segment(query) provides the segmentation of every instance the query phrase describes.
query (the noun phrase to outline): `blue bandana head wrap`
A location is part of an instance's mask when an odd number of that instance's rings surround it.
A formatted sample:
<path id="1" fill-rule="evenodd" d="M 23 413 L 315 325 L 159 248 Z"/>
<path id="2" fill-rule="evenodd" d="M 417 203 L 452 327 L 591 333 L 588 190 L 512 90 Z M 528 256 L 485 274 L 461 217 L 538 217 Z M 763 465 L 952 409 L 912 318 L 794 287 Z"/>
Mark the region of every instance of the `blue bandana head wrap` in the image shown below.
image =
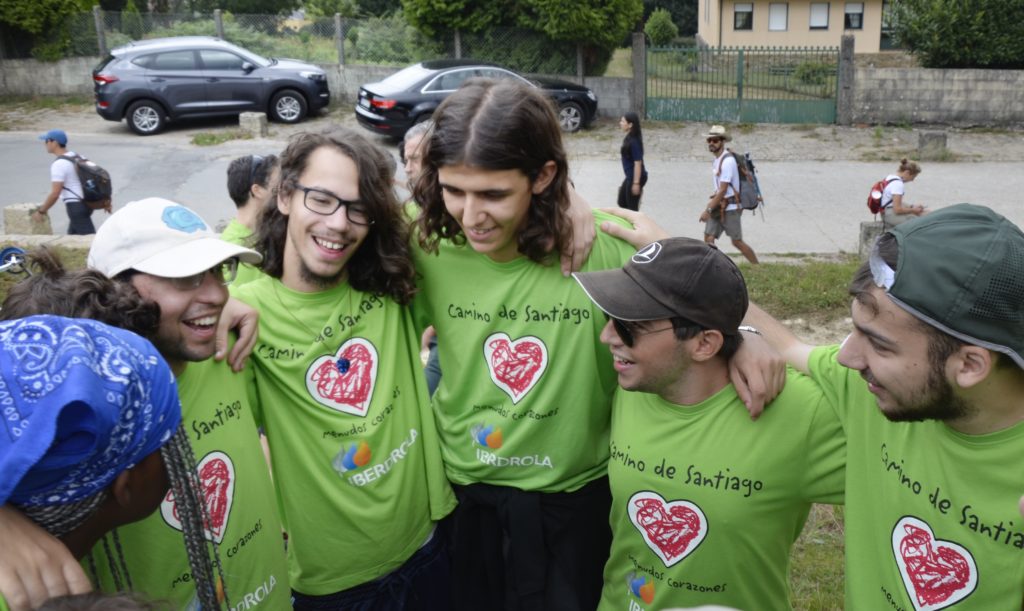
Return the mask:
<path id="1" fill-rule="evenodd" d="M 10 502 L 24 507 L 62 505 L 85 499 L 107 488 L 120 473 L 133 466 L 167 442 L 180 425 L 181 412 L 173 373 L 150 342 L 129 332 L 89 320 L 44 316 L 36 316 L 0 323 L 0 453 L 0 503 Z"/>

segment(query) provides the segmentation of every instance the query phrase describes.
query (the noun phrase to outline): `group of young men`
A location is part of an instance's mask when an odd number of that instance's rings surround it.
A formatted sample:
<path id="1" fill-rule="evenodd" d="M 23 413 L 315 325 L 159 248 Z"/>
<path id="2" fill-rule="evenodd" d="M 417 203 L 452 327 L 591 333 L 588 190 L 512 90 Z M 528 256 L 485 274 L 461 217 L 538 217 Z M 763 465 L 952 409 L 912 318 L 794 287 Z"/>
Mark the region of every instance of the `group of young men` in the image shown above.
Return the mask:
<path id="1" fill-rule="evenodd" d="M 812 503 L 846 503 L 846 607 L 853 609 L 1015 609 L 1024 598 L 1024 529 L 1017 505 L 1024 483 L 1017 459 L 1024 447 L 1024 233 L 988 208 L 961 203 L 886 232 L 851 284 L 853 331 L 842 346 L 812 348 L 751 303 L 740 270 L 711 244 L 666 236 L 647 217 L 626 211 L 626 224 L 603 221 L 601 229 L 632 244 L 626 264 L 603 236 L 599 254 L 568 288 L 527 265 L 519 249 L 493 237 L 510 224 L 500 209 L 475 203 L 501 200 L 508 193 L 440 156 L 451 124 L 442 119 L 424 145 L 426 177 L 413 190 L 429 212 L 442 203 L 484 258 L 463 256 L 452 232 L 436 254 L 418 250 L 393 187 L 390 154 L 346 129 L 297 136 L 276 160 L 242 158 L 231 198 L 260 206 L 244 246 L 224 242 L 189 208 L 158 197 L 131 203 L 114 213 L 95 236 L 88 265 L 160 305 L 159 327 L 151 338 L 177 378 L 184 429 L 195 452 L 208 515 L 207 538 L 217 543 L 222 568 L 215 596 L 232 609 L 356 609 L 553 608 L 649 609 L 717 604 L 743 609 L 789 608 L 788 557 Z M 199 607 L 172 494 L 149 519 L 117 529 L 117 546 L 134 589 L 182 608 Z M 34 562 L 33 550 L 54 548 L 4 508 L 0 530 L 12 544 L 0 560 L 0 589 L 14 609 L 29 608 L 51 594 L 84 587 L 80 578 L 54 579 L 54 566 Z M 771 354 L 770 343 L 791 365 L 780 394 L 752 421 L 728 370 L 736 354 Z M 240 374 L 214 359 L 217 322 L 223 317 L 251 322 L 249 307 L 259 312 L 259 332 L 249 365 Z M 419 336 L 429 323 L 439 326 L 445 382 L 431 408 L 419 358 Z M 562 398 L 572 376 L 586 386 L 568 389 L 599 402 L 599 381 L 618 379 L 609 410 L 576 417 Z M 606 507 L 612 539 L 573 513 L 554 519 L 557 504 Z M 569 592 L 558 583 L 587 584 L 572 549 L 604 566 L 603 580 L 592 593 Z M 492 555 L 505 556 L 506 581 L 464 582 L 468 562 L 489 565 Z M 594 307 L 531 308 L 572 288 Z M 530 175 L 531 204 L 563 170 L 546 165 Z M 104 589 L 115 589 L 114 562 L 94 562 L 93 579 Z M 563 323 L 545 342 L 530 334 L 532 318 Z M 256 277 L 227 293 L 240 264 L 261 265 Z M 473 359 L 482 359 L 489 374 L 468 382 L 458 375 Z M 586 354 L 588 328 L 598 330 L 610 353 Z M 260 450 L 257 427 L 269 440 L 272 482 Z M 493 397 L 453 412 L 453 398 Z M 512 539 L 487 537 L 487 529 L 511 529 Z M 539 384 L 554 372 L 561 388 Z M 537 388 L 548 401 L 524 400 Z M 483 219 L 466 225 L 470 207 Z M 539 494 L 502 494 L 519 487 Z"/>

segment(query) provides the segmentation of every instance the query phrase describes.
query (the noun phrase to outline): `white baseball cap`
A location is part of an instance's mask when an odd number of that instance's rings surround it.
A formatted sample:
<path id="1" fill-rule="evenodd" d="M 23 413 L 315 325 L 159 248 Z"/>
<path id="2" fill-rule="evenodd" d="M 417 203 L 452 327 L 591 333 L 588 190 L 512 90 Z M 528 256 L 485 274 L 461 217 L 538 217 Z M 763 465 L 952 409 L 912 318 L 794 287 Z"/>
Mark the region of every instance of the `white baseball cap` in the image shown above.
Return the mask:
<path id="1" fill-rule="evenodd" d="M 192 210 L 180 204 L 161 198 L 148 198 L 129 203 L 117 211 L 101 225 L 94 238 L 87 259 L 87 265 L 111 278 L 129 269 L 167 278 L 187 277 L 205 271 L 233 257 L 238 257 L 243 263 L 258 264 L 263 258 L 258 252 L 223 240 Z"/>

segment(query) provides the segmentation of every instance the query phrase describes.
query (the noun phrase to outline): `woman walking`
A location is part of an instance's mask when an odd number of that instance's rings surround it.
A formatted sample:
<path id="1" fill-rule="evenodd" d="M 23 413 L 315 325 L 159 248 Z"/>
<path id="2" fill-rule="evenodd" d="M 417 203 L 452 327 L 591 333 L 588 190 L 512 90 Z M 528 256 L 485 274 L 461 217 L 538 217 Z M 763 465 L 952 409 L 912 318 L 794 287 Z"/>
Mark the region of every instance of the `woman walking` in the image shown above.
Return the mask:
<path id="1" fill-rule="evenodd" d="M 643 188 L 647 181 L 648 175 L 643 160 L 643 141 L 640 120 L 636 112 L 626 112 L 620 119 L 619 124 L 622 131 L 626 133 L 620 149 L 621 159 L 625 178 L 619 189 L 618 198 L 618 207 L 638 211 Z"/>
<path id="2" fill-rule="evenodd" d="M 881 200 L 883 223 L 885 227 L 892 227 L 917 217 L 925 213 L 926 209 L 924 205 L 908 205 L 904 203 L 905 183 L 912 182 L 922 170 L 918 163 L 902 158 L 897 173 L 887 176 Z"/>

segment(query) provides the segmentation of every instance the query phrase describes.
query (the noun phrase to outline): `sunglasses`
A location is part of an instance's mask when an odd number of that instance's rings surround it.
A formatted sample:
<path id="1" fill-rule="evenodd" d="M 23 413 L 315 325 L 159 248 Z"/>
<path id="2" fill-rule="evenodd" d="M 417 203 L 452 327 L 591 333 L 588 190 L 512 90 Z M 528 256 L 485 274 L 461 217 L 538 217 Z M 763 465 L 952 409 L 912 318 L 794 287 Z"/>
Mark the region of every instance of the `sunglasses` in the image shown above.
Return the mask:
<path id="1" fill-rule="evenodd" d="M 249 178 L 249 183 L 250 187 L 255 184 L 256 175 L 259 171 L 263 163 L 264 159 L 261 155 L 252 155 L 251 160 Z"/>
<path id="2" fill-rule="evenodd" d="M 628 347 L 633 347 L 638 337 L 673 329 L 672 325 L 658 329 L 647 329 L 641 328 L 636 322 L 626 321 L 612 317 L 607 317 L 611 321 L 614 329 L 624 344 Z"/>
<path id="3" fill-rule="evenodd" d="M 707 143 L 716 143 L 721 142 L 724 140 L 722 138 L 712 137 L 711 138 L 707 138 Z"/>

